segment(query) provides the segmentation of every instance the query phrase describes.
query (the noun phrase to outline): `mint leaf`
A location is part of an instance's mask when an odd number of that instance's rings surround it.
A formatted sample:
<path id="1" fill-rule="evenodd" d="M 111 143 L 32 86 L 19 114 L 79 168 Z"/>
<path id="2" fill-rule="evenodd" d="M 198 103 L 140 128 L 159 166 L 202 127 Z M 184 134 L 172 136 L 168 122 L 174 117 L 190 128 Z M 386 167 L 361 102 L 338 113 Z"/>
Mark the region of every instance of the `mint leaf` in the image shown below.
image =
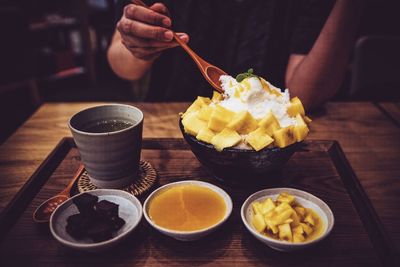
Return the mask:
<path id="1" fill-rule="evenodd" d="M 260 77 L 252 73 L 255 71 L 251 68 L 246 71 L 248 72 L 238 74 L 236 77 L 236 81 L 239 82 L 243 81 L 245 79 L 250 77 L 254 77 L 258 78 Z"/>

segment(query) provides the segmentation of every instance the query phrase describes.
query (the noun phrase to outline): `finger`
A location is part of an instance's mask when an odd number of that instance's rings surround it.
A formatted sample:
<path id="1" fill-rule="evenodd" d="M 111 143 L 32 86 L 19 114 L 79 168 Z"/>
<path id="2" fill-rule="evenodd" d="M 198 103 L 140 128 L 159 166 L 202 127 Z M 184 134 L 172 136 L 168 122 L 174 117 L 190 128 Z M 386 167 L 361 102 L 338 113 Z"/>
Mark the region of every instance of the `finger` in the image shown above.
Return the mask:
<path id="1" fill-rule="evenodd" d="M 128 35 L 123 35 L 125 36 L 121 36 L 121 39 L 131 47 L 174 47 L 178 45 L 176 42 L 165 42 L 152 40 L 148 39 L 140 38 Z"/>
<path id="2" fill-rule="evenodd" d="M 146 23 L 158 26 L 170 27 L 171 25 L 171 19 L 166 16 L 160 13 L 154 11 L 148 8 L 140 6 L 134 4 L 130 4 L 124 7 L 124 14 L 126 18 L 134 20 L 137 20 Z"/>
<path id="3" fill-rule="evenodd" d="M 151 6 L 150 5 L 150 9 L 154 11 L 165 15 L 169 17 L 170 17 L 170 13 L 166 6 L 164 4 L 160 3 L 156 3 Z"/>
<path id="4" fill-rule="evenodd" d="M 130 48 L 129 50 L 135 55 L 141 57 L 146 56 L 150 56 L 161 52 L 167 49 L 168 49 L 168 47 L 164 47 L 162 48 Z"/>
<path id="5" fill-rule="evenodd" d="M 157 53 L 152 55 L 139 57 L 141 58 L 139 59 L 145 60 L 143 61 L 148 61 L 153 60 L 157 58 L 161 55 L 161 52 Z"/>
<path id="6" fill-rule="evenodd" d="M 118 22 L 117 27 L 118 31 L 120 31 L 122 35 L 126 34 L 135 36 L 137 37 L 151 39 L 161 41 L 171 41 L 173 37 L 173 34 L 171 30 L 157 26 L 153 26 L 137 21 L 130 20 L 130 19 L 123 18 Z"/>
<path id="7" fill-rule="evenodd" d="M 178 32 L 180 33 L 176 33 L 176 34 L 180 39 L 186 43 L 188 43 L 190 38 L 189 37 L 186 33 L 184 33 Z"/>
<path id="8" fill-rule="evenodd" d="M 162 52 L 162 51 L 166 49 L 167 48 L 150 49 L 144 50 L 146 49 L 142 49 L 132 48 L 134 49 L 129 49 L 132 54 L 136 57 L 140 59 L 147 60 L 149 60 L 157 58 Z"/>

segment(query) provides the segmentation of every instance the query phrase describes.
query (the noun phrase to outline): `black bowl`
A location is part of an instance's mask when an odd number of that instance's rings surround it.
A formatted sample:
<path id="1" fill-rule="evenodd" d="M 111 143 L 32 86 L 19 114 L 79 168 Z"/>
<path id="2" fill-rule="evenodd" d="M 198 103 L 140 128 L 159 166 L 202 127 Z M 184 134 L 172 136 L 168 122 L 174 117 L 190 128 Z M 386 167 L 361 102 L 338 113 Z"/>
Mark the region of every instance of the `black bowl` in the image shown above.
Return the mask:
<path id="1" fill-rule="evenodd" d="M 282 167 L 289 159 L 301 146 L 301 142 L 293 144 L 284 148 L 265 148 L 259 151 L 249 150 L 250 149 L 227 148 L 220 152 L 215 149 L 213 145 L 198 140 L 194 137 L 186 133 L 180 119 L 179 126 L 184 138 L 190 146 L 191 150 L 197 158 L 216 179 L 224 182 L 237 184 L 252 183 L 259 181 L 265 181 L 265 178 L 271 173 Z"/>

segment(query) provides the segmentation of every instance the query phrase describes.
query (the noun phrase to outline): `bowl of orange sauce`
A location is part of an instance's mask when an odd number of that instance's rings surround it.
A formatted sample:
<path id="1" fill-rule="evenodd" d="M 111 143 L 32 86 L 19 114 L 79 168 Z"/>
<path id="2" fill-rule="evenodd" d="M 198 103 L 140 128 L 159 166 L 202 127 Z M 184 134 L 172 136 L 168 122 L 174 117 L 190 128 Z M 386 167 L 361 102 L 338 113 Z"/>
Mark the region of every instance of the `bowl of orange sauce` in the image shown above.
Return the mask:
<path id="1" fill-rule="evenodd" d="M 144 217 L 151 226 L 160 232 L 175 239 L 183 241 L 188 241 L 197 240 L 205 236 L 214 231 L 226 221 L 231 214 L 233 205 L 230 196 L 222 189 L 212 184 L 206 182 L 191 180 L 172 183 L 163 186 L 154 191 L 146 200 L 143 207 Z"/>

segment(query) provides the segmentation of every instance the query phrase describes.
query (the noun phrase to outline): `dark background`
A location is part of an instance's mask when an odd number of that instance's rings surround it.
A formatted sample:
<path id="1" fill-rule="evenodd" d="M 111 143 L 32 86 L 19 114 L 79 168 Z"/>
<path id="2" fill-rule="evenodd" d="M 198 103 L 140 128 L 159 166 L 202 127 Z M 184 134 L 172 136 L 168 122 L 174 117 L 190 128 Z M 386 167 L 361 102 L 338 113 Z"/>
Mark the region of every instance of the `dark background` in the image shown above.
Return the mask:
<path id="1" fill-rule="evenodd" d="M 141 101 L 136 90 L 138 83 L 127 82 L 120 79 L 111 71 L 106 59 L 106 52 L 114 27 L 115 0 L 27 0 L 23 1 L 0 1 L 0 113 L 0 144 L 44 102 L 105 101 Z M 400 10 L 398 1 L 369 0 L 359 34 L 360 39 L 355 47 L 345 80 L 340 91 L 333 101 L 399 101 L 400 91 Z M 378 85 L 380 90 L 376 90 Z"/>

